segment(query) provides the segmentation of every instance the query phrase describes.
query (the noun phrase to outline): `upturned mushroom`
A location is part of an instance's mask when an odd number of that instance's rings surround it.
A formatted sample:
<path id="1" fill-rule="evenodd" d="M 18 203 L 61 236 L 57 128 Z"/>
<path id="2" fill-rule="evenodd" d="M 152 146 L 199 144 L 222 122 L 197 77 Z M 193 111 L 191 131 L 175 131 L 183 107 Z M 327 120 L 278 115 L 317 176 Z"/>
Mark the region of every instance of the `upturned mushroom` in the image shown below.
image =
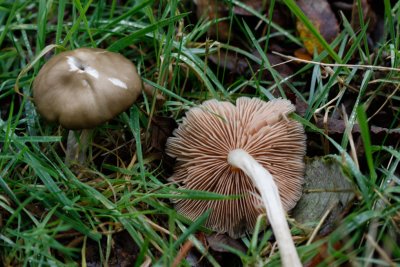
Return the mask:
<path id="1" fill-rule="evenodd" d="M 34 102 L 38 112 L 48 121 L 55 122 L 68 129 L 90 129 L 110 120 L 131 106 L 141 93 L 141 80 L 133 63 L 120 54 L 97 48 L 80 48 L 71 51 L 67 51 L 54 56 L 42 67 L 33 83 L 33 92 Z M 83 139 L 89 138 L 87 132 L 82 131 Z M 70 132 L 68 140 L 74 139 L 74 135 Z"/>
<path id="2" fill-rule="evenodd" d="M 235 238 L 253 230 L 258 216 L 266 212 L 279 247 L 283 266 L 302 266 L 293 242 L 284 212 L 292 209 L 301 196 L 304 170 L 305 140 L 304 130 L 301 124 L 286 117 L 296 109 L 288 100 L 278 99 L 267 102 L 254 98 L 239 97 L 236 102 L 236 106 L 230 103 L 211 100 L 189 110 L 180 125 L 174 132 L 174 136 L 167 140 L 167 154 L 175 158 L 177 162 L 175 171 L 170 180 L 178 182 L 184 189 L 200 190 L 219 193 L 225 195 L 243 195 L 237 200 L 209 201 L 189 199 L 177 199 L 175 205 L 178 212 L 194 221 L 207 210 L 212 209 L 205 226 L 221 233 L 226 233 Z"/>

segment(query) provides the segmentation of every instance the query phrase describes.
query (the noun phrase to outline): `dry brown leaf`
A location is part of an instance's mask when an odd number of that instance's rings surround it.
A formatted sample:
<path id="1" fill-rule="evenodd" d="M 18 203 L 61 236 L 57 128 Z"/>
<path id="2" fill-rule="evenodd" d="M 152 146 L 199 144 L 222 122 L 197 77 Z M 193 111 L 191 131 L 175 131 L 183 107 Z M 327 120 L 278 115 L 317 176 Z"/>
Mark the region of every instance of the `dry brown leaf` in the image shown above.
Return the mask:
<path id="1" fill-rule="evenodd" d="M 207 235 L 206 237 L 209 247 L 215 251 L 220 252 L 230 252 L 230 251 L 226 249 L 226 246 L 232 247 L 233 249 L 246 253 L 246 249 L 241 242 L 236 239 L 234 239 L 225 234 L 210 234 L 212 235 Z"/>
<path id="2" fill-rule="evenodd" d="M 298 5 L 311 22 L 328 43 L 332 42 L 339 34 L 339 27 L 338 22 L 328 2 L 325 0 L 316 1 L 312 0 L 298 0 L 297 3 Z M 323 47 L 319 42 L 303 23 L 298 20 L 296 24 L 296 27 L 301 39 L 303 42 L 305 47 L 310 54 L 313 55 L 315 50 L 319 53 L 323 51 Z"/>
<path id="3" fill-rule="evenodd" d="M 221 51 L 221 52 L 217 54 L 213 54 L 208 57 L 208 59 L 219 67 L 228 70 L 231 74 L 235 74 L 244 75 L 248 70 L 249 72 L 249 63 L 243 56 L 239 55 L 236 53 L 225 51 Z"/>
<path id="4" fill-rule="evenodd" d="M 225 8 L 224 4 L 220 1 L 216 0 L 196 0 L 197 8 L 197 16 L 200 20 L 200 18 L 205 18 L 210 21 L 225 17 Z M 229 23 L 226 21 L 221 21 L 216 23 L 209 28 L 208 33 L 211 37 L 221 41 L 227 41 L 230 37 Z"/>
<path id="5" fill-rule="evenodd" d="M 336 265 L 332 257 L 329 252 L 332 248 L 329 248 L 327 243 L 324 243 L 322 246 L 318 247 L 318 254 L 314 257 L 308 262 L 304 263 L 304 267 L 310 267 L 325 266 L 328 264 L 332 266 Z M 339 241 L 338 242 L 331 245 L 334 250 L 338 250 L 344 245 L 343 242 Z M 342 267 L 352 266 L 354 266 L 346 263 L 341 264 Z M 328 263 L 327 261 L 328 258 Z"/>
<path id="6" fill-rule="evenodd" d="M 241 2 L 247 6 L 255 10 L 256 11 L 260 12 L 266 9 L 267 3 L 270 1 L 262 0 L 242 0 Z M 245 16 L 251 16 L 253 15 L 241 7 L 235 6 L 234 5 L 233 11 L 235 14 Z"/>
<path id="7" fill-rule="evenodd" d="M 300 59 L 305 60 L 311 61 L 312 59 L 311 55 L 308 52 L 305 48 L 302 48 L 298 49 L 294 51 L 294 55 L 295 57 Z"/>
<path id="8" fill-rule="evenodd" d="M 375 28 L 377 21 L 377 16 L 373 9 L 371 7 L 367 0 L 361 0 L 360 3 L 361 3 L 361 7 L 364 24 L 368 24 L 368 32 L 369 32 Z M 351 25 L 354 31 L 358 31 L 361 27 L 360 22 L 360 17 L 358 4 L 358 0 L 354 0 L 353 5 L 352 12 Z"/>
<path id="9" fill-rule="evenodd" d="M 217 66 L 229 72 L 229 74 L 236 74 L 241 75 L 247 78 L 251 78 L 255 73 L 260 70 L 260 65 L 249 61 L 243 56 L 239 54 L 227 51 L 220 51 L 222 52 L 213 54 L 208 57 L 209 61 L 213 63 Z M 278 56 L 273 54 L 267 53 L 267 57 L 271 65 L 279 74 L 282 78 L 290 77 L 293 73 L 293 71 L 288 64 L 283 64 L 284 62 L 282 58 Z M 264 69 L 262 72 L 262 79 L 265 80 L 272 81 L 273 77 L 268 69 Z M 257 51 L 253 51 L 252 54 L 257 57 L 261 59 L 261 57 Z M 286 89 L 286 83 L 282 84 L 284 89 Z M 290 94 L 290 90 L 287 90 L 286 94 Z M 236 78 L 237 76 L 231 75 L 232 78 Z"/>
<path id="10" fill-rule="evenodd" d="M 151 145 L 150 143 L 151 148 L 156 150 L 157 151 L 164 151 L 165 144 L 168 137 L 172 135 L 173 130 L 178 126 L 173 118 L 158 116 L 154 116 L 152 119 L 150 128 L 151 138 Z"/>
<path id="11" fill-rule="evenodd" d="M 332 157 L 327 156 L 322 158 L 314 158 L 306 160 L 305 182 L 303 188 L 303 195 L 292 212 L 292 216 L 300 223 L 305 224 L 314 223 L 318 223 L 326 212 L 331 209 L 330 213 L 337 215 L 347 206 L 354 197 L 353 187 L 351 182 L 349 180 L 343 173 L 341 169 L 341 165 Z"/>

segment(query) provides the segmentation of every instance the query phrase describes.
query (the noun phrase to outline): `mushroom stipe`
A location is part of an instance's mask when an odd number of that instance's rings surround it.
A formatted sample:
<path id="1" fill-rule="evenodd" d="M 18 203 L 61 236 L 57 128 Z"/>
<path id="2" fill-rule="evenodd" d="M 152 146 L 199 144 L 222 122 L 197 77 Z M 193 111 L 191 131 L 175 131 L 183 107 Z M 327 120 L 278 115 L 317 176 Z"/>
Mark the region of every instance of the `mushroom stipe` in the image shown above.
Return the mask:
<path id="1" fill-rule="evenodd" d="M 205 226 L 221 233 L 227 233 L 235 239 L 253 230 L 258 216 L 266 212 L 276 237 L 284 266 L 301 266 L 300 262 L 291 237 L 284 212 L 293 208 L 301 195 L 304 169 L 305 137 L 303 126 L 287 116 L 296 110 L 289 100 L 277 99 L 267 102 L 254 98 L 239 97 L 236 102 L 236 106 L 228 102 L 220 102 L 216 100 L 210 100 L 188 111 L 181 124 L 174 132 L 174 136 L 167 140 L 167 154 L 177 159 L 175 172 L 170 179 L 179 183 L 182 188 L 214 192 L 224 195 L 242 195 L 240 199 L 219 201 L 209 201 L 189 199 L 180 199 L 175 201 L 175 206 L 178 212 L 194 221 L 208 209 L 212 210 Z"/>
<path id="2" fill-rule="evenodd" d="M 97 48 L 80 48 L 74 50 L 63 52 L 53 57 L 42 67 L 33 83 L 33 95 L 36 108 L 41 115 L 48 121 L 58 123 L 69 130 L 82 130 L 80 142 L 77 141 L 76 134 L 70 131 L 68 137 L 66 157 L 65 161 L 68 165 L 73 162 L 84 163 L 86 156 L 85 150 L 88 146 L 89 138 L 89 129 L 93 128 L 110 120 L 131 106 L 141 93 L 141 80 L 133 63 L 120 54 Z M 82 149 L 79 149 L 79 142 Z"/>

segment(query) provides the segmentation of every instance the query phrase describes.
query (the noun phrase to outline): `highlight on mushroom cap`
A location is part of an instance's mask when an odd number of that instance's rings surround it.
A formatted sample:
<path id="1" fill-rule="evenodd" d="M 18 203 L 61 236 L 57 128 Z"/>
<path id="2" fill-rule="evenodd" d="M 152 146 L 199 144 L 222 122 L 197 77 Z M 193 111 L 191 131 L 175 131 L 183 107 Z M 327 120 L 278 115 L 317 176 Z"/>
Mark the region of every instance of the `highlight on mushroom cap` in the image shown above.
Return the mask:
<path id="1" fill-rule="evenodd" d="M 67 129 L 86 129 L 95 127 L 111 119 L 131 106 L 141 92 L 141 80 L 133 63 L 120 54 L 97 48 L 80 48 L 71 51 L 67 51 L 54 56 L 42 67 L 34 81 L 33 86 L 34 102 L 38 111 L 46 120 L 59 123 Z"/>
<path id="2" fill-rule="evenodd" d="M 197 107 L 191 108 L 186 114 L 181 124 L 167 142 L 167 154 L 175 158 L 177 162 L 175 172 L 170 179 L 179 182 L 180 186 L 186 189 L 209 191 L 225 195 L 242 195 L 243 197 L 232 200 L 212 201 L 185 199 L 178 199 L 175 204 L 178 212 L 190 219 L 195 220 L 208 209 L 212 210 L 205 226 L 221 233 L 227 232 L 231 236 L 235 238 L 253 230 L 258 216 L 265 212 L 257 190 L 251 180 L 241 170 L 232 168 L 227 161 L 228 153 L 235 149 L 243 149 L 272 174 L 277 185 L 283 206 L 286 211 L 292 209 L 301 196 L 304 170 L 305 138 L 304 130 L 301 124 L 291 119 L 287 115 L 296 110 L 289 100 L 277 99 L 267 102 L 254 98 L 239 97 L 236 102 L 236 106 L 228 102 L 222 102 L 215 100 L 210 100 Z"/>

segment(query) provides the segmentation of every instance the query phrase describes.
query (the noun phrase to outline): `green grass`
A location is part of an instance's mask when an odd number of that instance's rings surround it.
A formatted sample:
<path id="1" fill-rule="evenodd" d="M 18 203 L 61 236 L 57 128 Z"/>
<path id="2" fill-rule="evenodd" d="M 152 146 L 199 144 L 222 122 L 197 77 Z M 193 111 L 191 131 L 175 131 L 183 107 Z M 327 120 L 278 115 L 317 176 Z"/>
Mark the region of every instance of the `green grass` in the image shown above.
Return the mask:
<path id="1" fill-rule="evenodd" d="M 399 21 L 400 5 L 388 0 L 383 1 L 384 33 L 373 49 L 368 46 L 368 24 L 361 20 L 359 31 L 352 29 L 348 17 L 341 15 L 341 34 L 329 45 L 293 0 L 272 1 L 266 12 L 271 15 L 280 8 L 286 8 L 291 15 L 290 20 L 300 20 L 323 46 L 324 51 L 313 56 L 313 61 L 323 64 L 297 63 L 289 77 L 284 77 L 270 61 L 270 44 L 283 37 L 286 46 L 302 47 L 295 28 L 286 29 L 259 12 L 239 1 L 224 1 L 229 10 L 228 16 L 218 20 L 230 24 L 229 29 L 240 41 L 206 39 L 207 30 L 217 22 L 196 19 L 192 1 L 80 1 L 5 1 L 0 1 L 0 260 L 7 266 L 73 266 L 90 264 L 90 247 L 95 247 L 102 265 L 109 263 L 114 251 L 113 236 L 125 230 L 137 249 L 135 267 L 149 260 L 155 266 L 170 266 L 186 241 L 191 240 L 195 248 L 211 266 L 219 266 L 217 258 L 198 236 L 199 231 L 210 232 L 202 227 L 206 214 L 191 224 L 173 209 L 171 198 L 178 197 L 208 199 L 230 198 L 210 193 L 182 190 L 167 181 L 168 176 L 159 150 L 151 146 L 153 130 L 151 122 L 158 117 L 170 117 L 179 122 L 187 109 L 211 98 L 232 101 L 243 94 L 268 100 L 277 96 L 304 101 L 307 105 L 304 115 L 292 116 L 304 125 L 309 139 L 313 138 L 318 148 L 314 155 L 332 155 L 338 159 L 354 185 L 357 198 L 329 234 L 307 244 L 310 233 L 293 223 L 292 232 L 296 233 L 298 250 L 303 263 L 310 262 L 325 247 L 326 253 L 319 266 L 337 266 L 349 261 L 363 266 L 400 264 L 399 233 L 400 217 L 399 142 L 393 142 L 397 135 L 382 131 L 378 139 L 369 127 L 378 121 L 373 115 L 388 98 L 383 107 L 390 129 L 399 131 L 400 93 L 396 92 L 399 86 Z M 94 129 L 88 160 L 85 165 L 72 167 L 64 164 L 67 130 L 44 121 L 37 113 L 32 102 L 32 82 L 50 54 L 79 47 L 97 47 L 119 52 L 134 62 L 143 80 L 166 98 L 162 105 L 154 98 L 144 95 L 135 105 L 112 121 Z M 261 231 L 263 222 L 261 217 L 255 234 L 240 239 L 247 249 L 246 253 L 232 248 L 225 248 L 237 256 L 238 265 L 258 265 L 280 266 L 279 253 L 271 253 L 271 230 Z M 238 55 L 251 66 L 249 75 L 236 75 L 233 79 L 229 69 L 218 68 L 208 60 L 208 55 L 223 55 L 229 52 Z M 343 133 L 331 134 L 316 126 L 316 119 L 342 110 L 345 105 L 348 116 Z M 260 36 L 246 18 L 234 14 L 233 7 L 240 7 L 259 20 L 268 34 Z M 360 131 L 357 146 L 358 158 L 354 156 L 354 141 L 351 135 L 356 124 Z M 389 71 L 375 69 L 367 65 L 388 67 Z M 269 72 L 272 79 L 265 79 L 263 72 Z M 190 266 L 184 259 L 181 266 Z"/>

